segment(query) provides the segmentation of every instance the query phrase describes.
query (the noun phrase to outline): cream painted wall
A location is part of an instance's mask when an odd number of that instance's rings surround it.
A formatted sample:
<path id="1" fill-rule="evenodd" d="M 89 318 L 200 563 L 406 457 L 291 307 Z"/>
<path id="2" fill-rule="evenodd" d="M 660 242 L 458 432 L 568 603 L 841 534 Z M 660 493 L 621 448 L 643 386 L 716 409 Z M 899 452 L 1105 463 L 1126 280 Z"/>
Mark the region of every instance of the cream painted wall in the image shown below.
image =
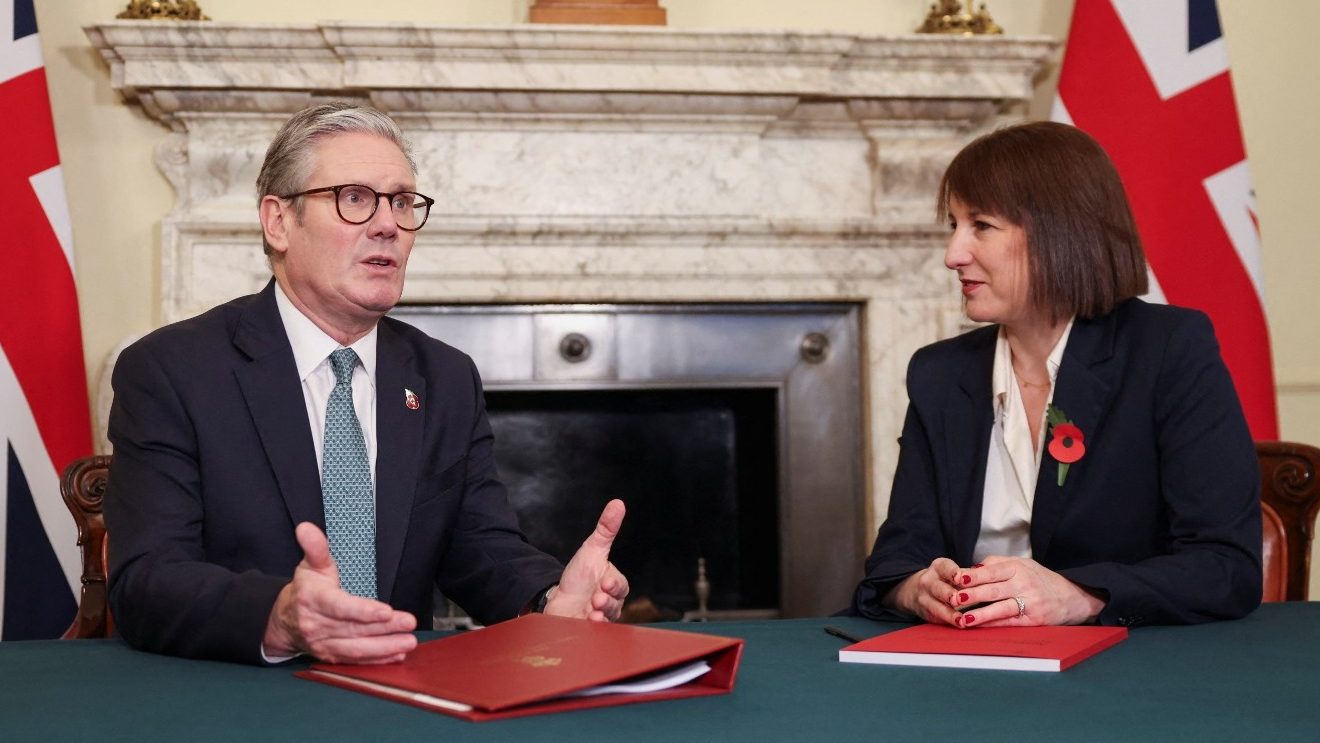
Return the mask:
<path id="1" fill-rule="evenodd" d="M 1313 3 L 1262 4 L 1248 0 L 1219 0 L 1260 217 L 1267 312 L 1270 321 L 1282 437 L 1320 446 L 1320 323 L 1311 295 L 1320 279 L 1320 252 L 1312 243 L 1320 233 L 1312 217 L 1317 207 L 1316 177 L 1320 167 L 1320 144 L 1315 135 L 1315 123 L 1320 117 L 1320 85 L 1312 66 L 1320 56 L 1310 30 L 1320 25 L 1320 7 Z"/>
<path id="2" fill-rule="evenodd" d="M 73 222 L 89 380 L 93 384 L 107 353 L 126 336 L 147 331 L 158 323 L 155 287 L 159 221 L 173 202 L 173 192 L 153 164 L 152 149 L 165 130 L 122 101 L 110 87 L 108 70 L 89 45 L 80 27 L 110 19 L 126 5 L 125 0 L 37 0 L 36 5 Z M 1320 252 L 1309 245 L 1315 189 L 1310 185 L 1320 162 L 1320 139 L 1312 135 L 1320 89 L 1312 72 L 1317 56 L 1312 30 L 1320 26 L 1320 5 L 1313 3 L 1253 3 L 1248 0 L 1219 0 L 1257 195 L 1265 254 L 1265 283 L 1279 390 L 1282 437 L 1320 444 L 1320 351 L 1309 293 L 1320 278 Z M 923 16 L 929 0 L 663 0 L 673 27 L 743 27 L 841 31 L 851 33 L 900 33 L 913 29 Z M 354 0 L 202 0 L 203 8 L 217 20 L 291 22 L 331 19 L 378 21 L 405 19 Z M 526 18 L 527 0 L 449 0 L 443 3 L 409 3 L 407 20 L 452 25 L 517 23 Z M 990 0 L 991 12 L 1012 33 L 1066 36 L 1072 3 L 1060 0 Z M 1045 117 L 1053 94 L 1055 74 L 1043 76 L 1029 115 Z"/>

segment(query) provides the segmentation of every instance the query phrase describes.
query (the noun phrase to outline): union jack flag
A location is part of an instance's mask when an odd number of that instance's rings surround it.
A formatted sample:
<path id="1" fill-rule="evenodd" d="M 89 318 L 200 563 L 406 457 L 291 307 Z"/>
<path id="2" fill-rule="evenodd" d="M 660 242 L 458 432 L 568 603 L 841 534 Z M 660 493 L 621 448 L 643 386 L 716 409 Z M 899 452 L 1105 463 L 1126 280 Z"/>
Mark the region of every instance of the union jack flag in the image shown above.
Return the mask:
<path id="1" fill-rule="evenodd" d="M 76 609 L 73 587 L 78 585 L 81 570 L 74 524 L 59 495 L 58 474 L 70 461 L 91 452 L 91 433 L 76 289 L 74 280 L 71 231 L 32 0 L 0 0 L 0 111 L 4 111 L 6 129 L 0 161 L 0 197 L 5 265 L 0 271 L 0 451 L 6 458 L 0 477 L 0 639 L 56 638 L 69 624 Z"/>
<path id="2" fill-rule="evenodd" d="M 1264 307 L 1260 241 L 1254 199 L 1215 0 L 1077 0 L 1063 64 L 1053 118 L 1079 126 L 1097 139 L 1111 156 L 1124 182 L 1154 278 L 1152 298 L 1202 310 L 1211 317 L 1254 438 L 1277 439 L 1276 399 Z"/>

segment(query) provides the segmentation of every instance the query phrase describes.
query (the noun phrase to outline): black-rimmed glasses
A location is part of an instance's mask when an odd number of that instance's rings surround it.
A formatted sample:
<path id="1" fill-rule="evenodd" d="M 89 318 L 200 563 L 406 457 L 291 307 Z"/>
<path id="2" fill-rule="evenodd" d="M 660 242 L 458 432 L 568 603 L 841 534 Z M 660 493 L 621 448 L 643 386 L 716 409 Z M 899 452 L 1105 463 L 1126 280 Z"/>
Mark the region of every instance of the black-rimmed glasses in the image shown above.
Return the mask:
<path id="1" fill-rule="evenodd" d="M 429 215 L 429 210 L 436 200 L 415 192 L 407 191 L 392 193 L 381 193 L 367 186 L 358 184 L 344 184 L 312 189 L 279 198 L 291 199 L 301 196 L 333 192 L 339 217 L 350 224 L 362 224 L 372 219 L 377 210 L 380 198 L 385 197 L 390 205 L 391 211 L 398 227 L 406 231 L 417 231 L 424 225 Z"/>

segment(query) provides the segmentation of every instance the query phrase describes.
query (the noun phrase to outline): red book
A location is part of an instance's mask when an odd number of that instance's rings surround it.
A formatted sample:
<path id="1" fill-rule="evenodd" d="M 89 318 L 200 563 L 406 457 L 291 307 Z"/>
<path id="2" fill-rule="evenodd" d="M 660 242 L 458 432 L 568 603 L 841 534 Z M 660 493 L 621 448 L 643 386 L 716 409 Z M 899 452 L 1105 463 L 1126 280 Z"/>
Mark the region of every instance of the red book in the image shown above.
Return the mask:
<path id="1" fill-rule="evenodd" d="M 925 624 L 881 635 L 840 649 L 840 662 L 870 663 L 896 665 L 1038 671 L 1061 671 L 1127 638 L 1128 630 L 1123 627 L 1079 626 L 1053 626 L 974 629 L 959 629 L 944 625 Z"/>
<path id="2" fill-rule="evenodd" d="M 400 663 L 376 666 L 316 664 L 297 676 L 471 720 L 479 721 L 621 704 L 723 694 L 732 691 L 743 645 L 742 639 L 532 614 L 480 629 L 421 644 Z M 710 671 L 677 685 L 653 691 L 585 691 L 604 685 L 633 681 L 677 668 L 681 670 L 704 660 Z"/>

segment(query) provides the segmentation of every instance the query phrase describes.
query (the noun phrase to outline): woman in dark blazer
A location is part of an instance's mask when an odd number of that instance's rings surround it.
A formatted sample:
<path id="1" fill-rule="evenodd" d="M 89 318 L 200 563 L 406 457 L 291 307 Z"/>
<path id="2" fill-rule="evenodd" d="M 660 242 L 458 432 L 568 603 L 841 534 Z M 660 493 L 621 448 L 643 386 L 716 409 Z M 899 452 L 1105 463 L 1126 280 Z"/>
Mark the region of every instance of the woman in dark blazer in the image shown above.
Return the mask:
<path id="1" fill-rule="evenodd" d="M 1094 622 L 1125 625 L 1189 623 L 1245 616 L 1261 599 L 1259 482 L 1253 444 L 1208 319 L 1198 311 L 1146 303 L 1135 297 L 1148 291 L 1144 255 L 1118 175 L 1100 146 L 1082 131 L 1059 123 L 1039 122 L 1000 129 L 971 143 L 952 161 L 940 185 L 939 204 L 952 230 L 944 262 L 958 274 L 969 318 L 992 325 L 922 348 L 910 362 L 907 380 L 909 401 L 889 509 L 854 597 L 853 612 L 873 618 L 914 618 L 966 628 Z"/>

